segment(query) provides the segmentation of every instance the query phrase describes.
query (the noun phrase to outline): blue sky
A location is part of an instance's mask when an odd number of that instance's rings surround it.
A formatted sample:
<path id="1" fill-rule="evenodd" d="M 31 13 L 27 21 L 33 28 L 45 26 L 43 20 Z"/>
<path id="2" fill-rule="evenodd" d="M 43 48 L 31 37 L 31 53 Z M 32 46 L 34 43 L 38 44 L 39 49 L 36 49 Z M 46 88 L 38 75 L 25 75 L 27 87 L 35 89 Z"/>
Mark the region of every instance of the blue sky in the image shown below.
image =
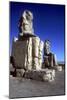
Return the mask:
<path id="1" fill-rule="evenodd" d="M 65 50 L 64 48 L 65 44 L 64 46 L 65 40 L 64 41 L 65 35 L 65 6 L 63 5 L 56 5 L 46 4 L 42 4 L 26 3 L 14 2 L 10 2 L 10 50 L 12 47 L 12 41 L 13 37 L 15 37 L 16 36 L 17 38 L 19 33 L 18 28 L 18 23 L 19 19 L 22 14 L 25 9 L 26 11 L 26 9 L 31 11 L 33 13 L 34 19 L 33 18 L 34 33 L 40 37 L 42 39 L 40 40 L 46 41 L 44 40 L 49 39 L 51 42 L 51 51 L 57 55 L 58 62 L 59 61 L 64 61 L 64 50 Z"/>

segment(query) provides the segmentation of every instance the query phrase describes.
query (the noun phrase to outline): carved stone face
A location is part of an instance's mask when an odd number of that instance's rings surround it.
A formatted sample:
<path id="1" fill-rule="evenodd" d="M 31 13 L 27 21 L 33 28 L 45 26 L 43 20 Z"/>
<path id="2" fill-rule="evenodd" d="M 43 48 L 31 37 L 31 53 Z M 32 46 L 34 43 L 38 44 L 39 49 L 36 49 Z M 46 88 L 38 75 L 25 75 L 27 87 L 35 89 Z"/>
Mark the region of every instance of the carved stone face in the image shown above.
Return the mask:
<path id="1" fill-rule="evenodd" d="M 21 18 L 20 22 L 19 23 L 19 30 L 21 35 L 26 34 L 33 34 L 34 33 L 33 28 L 33 15 L 30 11 L 26 10 L 25 10 L 22 15 Z"/>
<path id="2" fill-rule="evenodd" d="M 23 18 L 29 21 L 32 21 L 33 20 L 33 16 L 31 12 L 27 10 L 25 10 L 22 16 L 23 16 Z"/>
<path id="3" fill-rule="evenodd" d="M 49 54 L 50 52 L 50 44 L 49 40 L 46 40 L 44 44 L 44 47 L 45 51 L 44 49 L 45 53 L 45 54 Z"/>
<path id="4" fill-rule="evenodd" d="M 31 12 L 26 12 L 27 14 L 27 16 L 26 16 L 28 20 L 32 20 L 33 18 L 33 16 Z"/>

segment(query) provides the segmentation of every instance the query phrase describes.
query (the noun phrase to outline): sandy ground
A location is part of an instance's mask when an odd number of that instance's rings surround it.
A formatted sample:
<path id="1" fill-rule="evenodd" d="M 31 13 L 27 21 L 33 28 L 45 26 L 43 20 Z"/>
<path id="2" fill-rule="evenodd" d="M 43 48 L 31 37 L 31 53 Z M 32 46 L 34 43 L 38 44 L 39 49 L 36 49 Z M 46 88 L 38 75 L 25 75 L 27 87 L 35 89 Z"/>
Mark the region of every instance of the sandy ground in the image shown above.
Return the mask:
<path id="1" fill-rule="evenodd" d="M 10 94 L 10 98 L 14 98 L 27 97 L 35 97 L 40 96 L 38 97 L 43 96 L 51 96 L 60 95 L 64 95 L 65 93 L 65 89 L 64 74 L 64 70 L 60 72 L 58 72 L 57 70 L 56 75 L 55 81 L 51 82 L 44 82 L 32 80 L 27 79 L 19 80 L 16 78 L 14 78 L 10 76 L 10 86 L 9 90 Z"/>

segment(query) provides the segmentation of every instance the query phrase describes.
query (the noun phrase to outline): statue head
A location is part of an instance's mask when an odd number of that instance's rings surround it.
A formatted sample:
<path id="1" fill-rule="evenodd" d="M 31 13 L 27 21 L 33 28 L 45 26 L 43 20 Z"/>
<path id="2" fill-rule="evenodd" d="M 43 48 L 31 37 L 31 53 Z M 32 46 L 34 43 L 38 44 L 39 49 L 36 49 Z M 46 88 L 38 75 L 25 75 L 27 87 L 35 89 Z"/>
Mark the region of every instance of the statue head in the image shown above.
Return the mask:
<path id="1" fill-rule="evenodd" d="M 33 20 L 33 16 L 32 12 L 28 11 L 30 10 L 25 10 L 22 15 L 22 16 L 25 20 L 32 21 Z"/>
<path id="2" fill-rule="evenodd" d="M 33 34 L 33 23 L 32 19 L 33 21 L 33 16 L 32 12 L 28 11 L 30 10 L 25 10 L 22 15 L 19 21 L 19 31 L 22 35 L 22 33 L 25 34 Z"/>

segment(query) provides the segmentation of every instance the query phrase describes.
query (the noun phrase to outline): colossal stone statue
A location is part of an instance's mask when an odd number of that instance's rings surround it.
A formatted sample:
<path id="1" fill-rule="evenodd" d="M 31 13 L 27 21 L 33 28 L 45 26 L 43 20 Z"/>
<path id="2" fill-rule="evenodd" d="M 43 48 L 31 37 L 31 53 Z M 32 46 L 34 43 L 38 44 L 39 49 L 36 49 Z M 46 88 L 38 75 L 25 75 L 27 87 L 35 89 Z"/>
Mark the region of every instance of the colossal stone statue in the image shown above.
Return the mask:
<path id="1" fill-rule="evenodd" d="M 55 66 L 57 66 L 57 62 L 56 55 L 51 52 L 50 49 L 50 41 L 49 40 L 45 40 L 44 47 L 44 61 L 45 67 L 51 68 Z"/>
<path id="2" fill-rule="evenodd" d="M 49 40 L 45 40 L 44 47 L 44 54 L 49 54 L 50 52 L 50 41 Z"/>
<path id="3" fill-rule="evenodd" d="M 25 10 L 22 15 L 19 21 L 19 31 L 21 36 L 26 35 L 24 34 L 28 34 L 33 35 L 34 34 L 33 25 L 33 15 L 30 11 L 26 10 Z"/>

